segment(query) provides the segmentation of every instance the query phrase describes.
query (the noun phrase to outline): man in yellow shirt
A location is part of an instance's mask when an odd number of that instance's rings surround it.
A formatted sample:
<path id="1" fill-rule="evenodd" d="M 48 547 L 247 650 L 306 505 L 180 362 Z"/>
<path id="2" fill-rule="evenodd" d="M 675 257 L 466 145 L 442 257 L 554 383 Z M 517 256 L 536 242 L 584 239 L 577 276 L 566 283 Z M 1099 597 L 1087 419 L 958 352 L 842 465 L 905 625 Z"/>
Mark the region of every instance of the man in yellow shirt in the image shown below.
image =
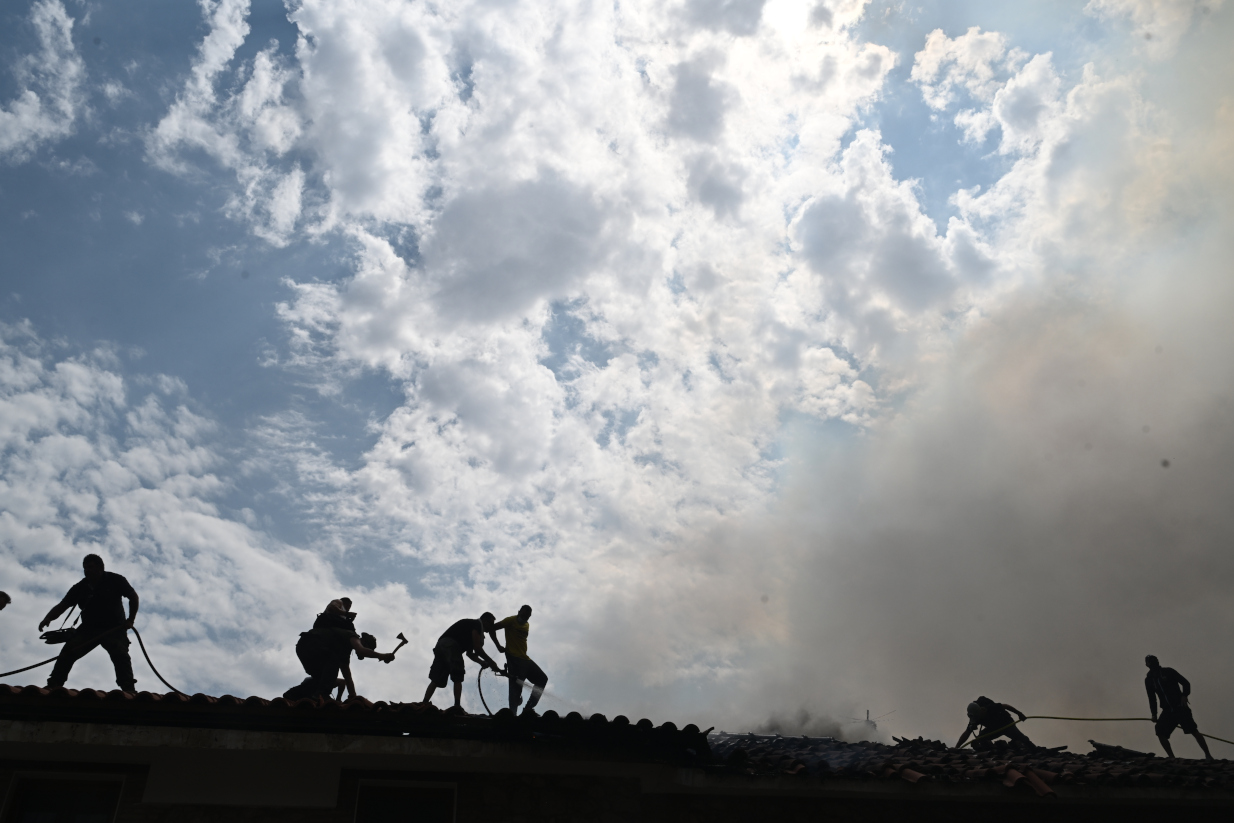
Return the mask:
<path id="1" fill-rule="evenodd" d="M 536 716 L 534 708 L 540 699 L 547 682 L 547 675 L 527 654 L 528 622 L 533 610 L 529 605 L 523 605 L 516 616 L 511 616 L 493 624 L 489 631 L 498 652 L 506 653 L 507 664 L 506 669 L 509 681 L 509 699 L 511 711 L 517 715 L 519 705 L 522 701 L 522 690 L 524 682 L 531 684 L 533 688 L 522 714 Z M 504 648 L 497 638 L 496 630 L 500 628 L 505 630 L 506 643 Z"/>

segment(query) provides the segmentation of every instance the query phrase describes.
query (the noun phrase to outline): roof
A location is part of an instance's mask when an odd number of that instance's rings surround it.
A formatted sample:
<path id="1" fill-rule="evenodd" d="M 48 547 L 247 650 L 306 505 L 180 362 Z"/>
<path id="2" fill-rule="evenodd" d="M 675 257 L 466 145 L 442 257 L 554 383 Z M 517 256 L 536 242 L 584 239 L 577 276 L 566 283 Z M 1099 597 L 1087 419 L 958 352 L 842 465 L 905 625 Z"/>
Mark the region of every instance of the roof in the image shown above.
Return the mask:
<path id="1" fill-rule="evenodd" d="M 680 728 L 668 721 L 657 726 L 647 719 L 632 722 L 622 715 L 609 720 L 599 713 L 585 719 L 576 711 L 562 717 L 552 710 L 534 718 L 516 717 L 506 708 L 492 717 L 461 714 L 439 709 L 431 704 L 372 702 L 360 697 L 341 702 L 322 697 L 291 700 L 276 698 L 167 694 L 9 686 L 0 684 L 0 720 L 87 723 L 367 735 L 410 735 L 415 737 L 538 743 L 540 747 L 574 751 L 584 749 L 607 758 L 694 766 L 710 760 L 706 736 L 693 723 Z"/>
<path id="2" fill-rule="evenodd" d="M 1191 789 L 1234 790 L 1234 760 L 1168 759 L 1094 742 L 1094 752 L 1081 754 L 1037 747 L 1018 748 L 1003 741 L 982 746 L 979 750 L 950 748 L 939 740 L 900 740 L 894 745 L 869 742 L 848 743 L 830 738 L 791 737 L 721 733 L 708 735 L 713 758 L 723 764 L 712 769 L 754 775 L 797 775 L 803 778 L 840 778 L 957 784 L 999 783 L 1009 791 L 1032 792 L 1045 798 L 1066 792 L 1068 786 L 1139 787 L 1174 787 Z"/>

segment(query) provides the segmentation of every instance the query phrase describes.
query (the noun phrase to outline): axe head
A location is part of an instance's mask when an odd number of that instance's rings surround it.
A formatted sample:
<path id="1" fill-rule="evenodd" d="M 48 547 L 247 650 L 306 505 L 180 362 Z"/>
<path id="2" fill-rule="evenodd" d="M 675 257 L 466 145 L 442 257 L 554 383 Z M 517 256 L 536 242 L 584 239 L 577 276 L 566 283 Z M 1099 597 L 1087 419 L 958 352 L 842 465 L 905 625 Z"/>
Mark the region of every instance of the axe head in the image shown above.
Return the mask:
<path id="1" fill-rule="evenodd" d="M 404 643 L 408 642 L 403 634 L 401 632 L 396 635 L 397 639 L 404 642 Z"/>

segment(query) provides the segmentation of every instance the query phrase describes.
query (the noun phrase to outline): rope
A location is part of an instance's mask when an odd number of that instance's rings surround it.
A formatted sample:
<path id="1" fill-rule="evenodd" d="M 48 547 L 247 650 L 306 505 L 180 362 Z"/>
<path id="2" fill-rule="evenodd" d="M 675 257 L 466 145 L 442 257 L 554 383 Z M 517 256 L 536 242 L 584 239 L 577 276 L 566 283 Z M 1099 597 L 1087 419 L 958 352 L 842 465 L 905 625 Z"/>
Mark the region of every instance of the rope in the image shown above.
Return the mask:
<path id="1" fill-rule="evenodd" d="M 152 662 L 139 633 L 135 627 L 131 627 L 133 632 L 136 636 L 144 658 L 158 679 L 174 693 L 187 696 L 164 679 Z M 0 678 L 6 677 L 40 667 L 58 659 L 60 654 L 30 666 L 8 672 L 0 673 Z M 97 635 L 86 643 L 94 643 L 126 626 L 121 625 L 107 630 Z M 70 645 L 73 641 L 69 641 L 66 646 Z"/>
<path id="2" fill-rule="evenodd" d="M 1152 718 L 1134 717 L 1099 718 L 1030 715 L 1023 719 L 1049 719 L 1088 722 L 1111 722 L 1134 721 L 1154 722 Z M 964 745 L 973 745 L 979 740 L 995 737 L 1023 721 L 1017 720 L 1005 726 L 990 732 L 986 732 L 965 743 Z M 1211 735 L 1200 733 L 1202 737 L 1234 745 L 1233 741 Z"/>

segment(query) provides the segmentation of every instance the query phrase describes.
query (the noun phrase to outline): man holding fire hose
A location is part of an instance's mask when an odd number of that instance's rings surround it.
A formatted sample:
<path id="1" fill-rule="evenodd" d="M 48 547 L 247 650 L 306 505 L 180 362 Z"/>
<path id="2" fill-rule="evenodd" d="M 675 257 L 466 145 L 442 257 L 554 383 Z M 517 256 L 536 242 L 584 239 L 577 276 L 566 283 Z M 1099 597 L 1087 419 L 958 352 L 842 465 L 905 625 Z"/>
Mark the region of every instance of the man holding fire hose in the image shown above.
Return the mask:
<path id="1" fill-rule="evenodd" d="M 125 692 L 135 692 L 136 688 L 130 655 L 127 629 L 133 627 L 139 604 L 139 597 L 125 577 L 105 570 L 103 559 L 94 553 L 83 557 L 84 578 L 72 587 L 61 601 L 49 611 L 39 626 L 40 631 L 74 605 L 80 608 L 81 626 L 75 630 L 57 659 L 47 682 L 48 689 L 63 686 L 75 662 L 99 645 L 109 652 L 115 670 L 117 686 Z M 129 600 L 129 614 L 126 622 L 121 598 Z"/>

